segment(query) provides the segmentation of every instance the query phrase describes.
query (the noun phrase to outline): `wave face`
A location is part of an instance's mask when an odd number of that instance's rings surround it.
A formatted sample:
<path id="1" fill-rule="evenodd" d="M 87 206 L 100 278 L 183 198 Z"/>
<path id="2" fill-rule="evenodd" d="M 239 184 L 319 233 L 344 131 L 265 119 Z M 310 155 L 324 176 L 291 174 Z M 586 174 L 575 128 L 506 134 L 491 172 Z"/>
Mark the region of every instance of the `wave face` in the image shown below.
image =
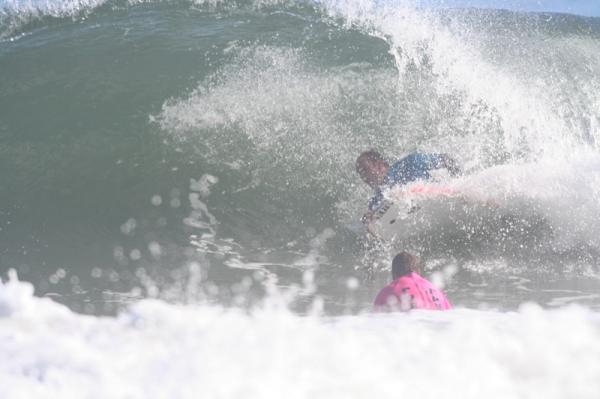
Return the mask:
<path id="1" fill-rule="evenodd" d="M 514 12 L 495 10 L 418 8 L 408 2 L 348 1 L 86 1 L 26 2 L 0 1 L 0 150 L 2 167 L 0 228 L 2 273 L 13 268 L 42 295 L 49 295 L 81 312 L 104 314 L 141 297 L 156 297 L 169 301 L 187 301 L 190 286 L 197 286 L 197 299 L 228 305 L 249 305 L 269 291 L 253 281 L 270 281 L 281 287 L 302 287 L 307 280 L 315 283 L 315 290 L 299 290 L 304 299 L 296 307 L 302 312 L 318 294 L 332 315 L 368 308 L 379 286 L 388 279 L 389 259 L 398 248 L 418 252 L 457 305 L 517 309 L 522 301 L 535 301 L 548 308 L 575 302 L 597 309 L 599 249 L 600 114 L 600 19 L 570 15 Z M 443 183 L 475 200 L 443 220 L 426 213 L 406 222 L 401 240 L 384 248 L 373 246 L 353 229 L 370 195 L 353 170 L 357 153 L 375 147 L 392 160 L 413 151 L 447 152 L 463 165 L 465 176 Z M 348 287 L 355 288 L 352 306 L 347 305 Z M 479 205 L 486 202 L 495 204 L 494 210 Z"/>

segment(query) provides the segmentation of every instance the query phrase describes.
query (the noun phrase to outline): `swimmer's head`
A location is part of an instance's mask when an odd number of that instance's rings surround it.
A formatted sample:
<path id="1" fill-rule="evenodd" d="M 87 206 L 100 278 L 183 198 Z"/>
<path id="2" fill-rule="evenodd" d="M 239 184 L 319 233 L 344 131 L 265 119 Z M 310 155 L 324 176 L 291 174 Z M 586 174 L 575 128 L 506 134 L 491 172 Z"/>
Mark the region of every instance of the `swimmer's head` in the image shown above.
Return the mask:
<path id="1" fill-rule="evenodd" d="M 392 276 L 394 280 L 409 274 L 413 272 L 420 274 L 422 273 L 420 258 L 407 252 L 402 252 L 395 256 L 392 262 Z"/>
<path id="2" fill-rule="evenodd" d="M 384 160 L 380 153 L 374 150 L 370 150 L 362 153 L 356 160 L 356 170 L 359 174 L 362 180 L 370 186 L 374 188 L 382 185 L 389 168 L 389 164 Z"/>

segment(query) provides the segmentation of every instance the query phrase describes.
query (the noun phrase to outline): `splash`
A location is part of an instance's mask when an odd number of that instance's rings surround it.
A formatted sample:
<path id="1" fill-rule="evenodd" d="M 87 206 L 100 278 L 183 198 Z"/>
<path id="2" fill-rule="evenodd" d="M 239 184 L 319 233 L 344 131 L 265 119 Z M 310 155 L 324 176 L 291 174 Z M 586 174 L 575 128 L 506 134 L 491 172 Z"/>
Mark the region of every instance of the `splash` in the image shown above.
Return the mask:
<path id="1" fill-rule="evenodd" d="M 444 396 L 452 398 L 563 397 L 596 398 L 600 390 L 597 359 L 600 354 L 600 321 L 598 314 L 576 307 L 546 312 L 534 305 L 525 305 L 516 313 L 505 314 L 462 310 L 447 312 L 418 312 L 377 317 L 370 315 L 330 318 L 314 315 L 302 318 L 280 307 L 266 306 L 247 313 L 204 305 L 176 306 L 153 300 L 141 300 L 115 318 L 100 318 L 78 315 L 51 301 L 33 297 L 31 285 L 13 280 L 0 285 L 0 353 L 11 361 L 0 364 L 0 394 L 4 397 L 118 397 L 126 394 L 129 398 L 196 397 L 200 393 L 205 396 L 267 398 L 289 394 L 289 387 L 294 386 L 292 397 L 394 397 L 399 392 L 419 392 L 424 399 Z M 576 357 L 578 367 L 565 367 Z"/>

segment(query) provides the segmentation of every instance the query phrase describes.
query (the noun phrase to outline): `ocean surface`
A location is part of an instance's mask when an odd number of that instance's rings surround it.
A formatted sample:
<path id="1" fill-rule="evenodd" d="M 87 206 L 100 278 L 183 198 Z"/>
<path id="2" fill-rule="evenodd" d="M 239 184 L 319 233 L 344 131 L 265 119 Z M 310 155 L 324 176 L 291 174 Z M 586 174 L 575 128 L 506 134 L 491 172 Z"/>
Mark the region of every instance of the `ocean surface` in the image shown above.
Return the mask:
<path id="1" fill-rule="evenodd" d="M 332 398 L 395 397 L 408 393 L 426 398 L 599 398 L 600 389 L 600 18 L 500 10 L 422 8 L 409 1 L 335 0 L 146 1 L 140 0 L 0 0 L 0 358 L 0 398 Z M 462 166 L 464 175 L 440 183 L 465 196 L 465 204 L 441 217 L 423 211 L 406 220 L 396 241 L 381 243 L 371 239 L 357 226 L 371 193 L 355 173 L 354 162 L 359 153 L 373 147 L 392 161 L 414 151 L 450 153 Z M 389 279 L 391 258 L 401 249 L 422 257 L 428 277 L 442 287 L 457 309 L 451 312 L 372 315 L 372 298 Z"/>

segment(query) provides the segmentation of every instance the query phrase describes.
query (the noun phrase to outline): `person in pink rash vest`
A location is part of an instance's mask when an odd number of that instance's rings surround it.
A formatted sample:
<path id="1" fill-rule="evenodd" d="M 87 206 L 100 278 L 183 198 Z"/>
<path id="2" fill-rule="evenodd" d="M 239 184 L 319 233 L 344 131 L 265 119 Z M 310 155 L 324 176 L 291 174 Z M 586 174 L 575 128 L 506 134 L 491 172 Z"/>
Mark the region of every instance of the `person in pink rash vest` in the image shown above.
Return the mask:
<path id="1" fill-rule="evenodd" d="M 393 259 L 392 266 L 392 270 L 393 282 L 382 289 L 376 297 L 374 303 L 374 310 L 378 312 L 403 311 L 408 311 L 412 309 L 443 310 L 450 310 L 452 306 L 444 294 L 430 282 L 424 278 L 420 276 L 421 269 L 420 260 L 418 257 L 406 252 L 402 252 Z"/>

